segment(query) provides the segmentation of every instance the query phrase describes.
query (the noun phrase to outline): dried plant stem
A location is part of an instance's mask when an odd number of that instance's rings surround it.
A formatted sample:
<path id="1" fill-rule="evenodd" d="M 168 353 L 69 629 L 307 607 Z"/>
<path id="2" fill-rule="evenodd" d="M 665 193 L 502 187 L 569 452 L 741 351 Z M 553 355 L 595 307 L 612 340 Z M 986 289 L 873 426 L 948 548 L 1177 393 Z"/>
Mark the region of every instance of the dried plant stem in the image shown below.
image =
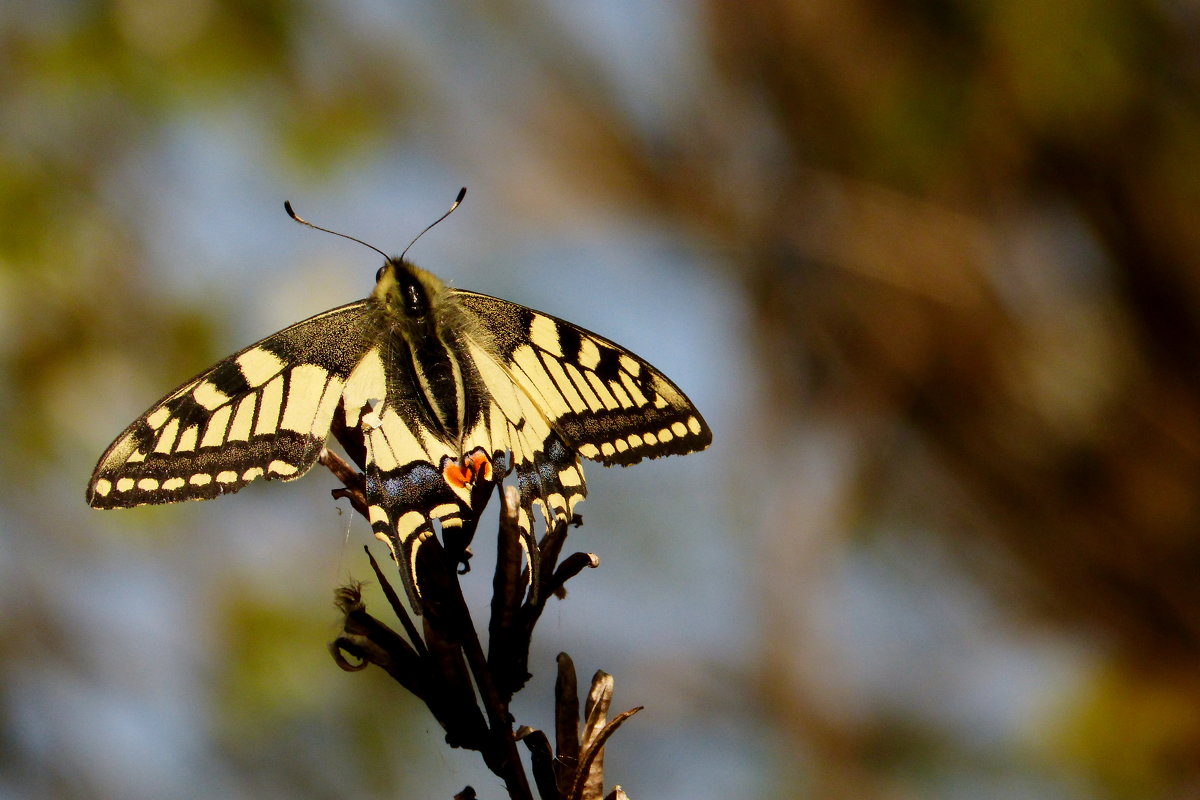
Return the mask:
<path id="1" fill-rule="evenodd" d="M 479 639 L 460 588 L 458 594 L 466 624 L 464 628 L 468 633 L 463 644 L 463 650 L 484 705 L 495 750 L 491 759 L 484 755 L 491 769 L 504 780 L 511 797 L 515 800 L 533 800 L 530 786 L 517 748 L 507 703 L 502 701 L 494 683 Z M 459 585 L 456 579 L 455 586 Z"/>
<path id="2" fill-rule="evenodd" d="M 604 784 L 603 749 L 605 741 L 636 708 L 605 724 L 612 693 L 612 677 L 601 671 L 594 676 L 581 729 L 574 665 L 565 653 L 559 654 L 555 722 L 557 756 L 543 732 L 523 726 L 515 730 L 508 704 L 529 679 L 528 662 L 532 631 L 550 596 L 565 597 L 564 583 L 585 568 L 599 566 L 596 555 L 576 552 L 559 561 L 571 519 L 551 523 L 527 569 L 522 569 L 525 553 L 516 514 L 517 490 L 489 481 L 480 484 L 472 508 L 477 511 L 461 525 L 423 542 L 414 564 L 415 579 L 422 590 L 412 600 L 424 630 L 420 630 L 367 547 L 368 558 L 386 597 L 403 628 L 404 637 L 366 612 L 358 583 L 338 590 L 336 599 L 346 616 L 342 634 L 330 646 L 335 660 L 344 670 L 359 671 L 374 663 L 425 702 L 445 731 L 448 745 L 478 750 L 490 770 L 503 781 L 511 800 L 535 800 L 516 741 L 527 743 L 540 800 L 600 800 Z M 469 546 L 490 491 L 500 489 L 502 503 L 489 627 L 489 651 L 485 653 L 462 589 L 459 567 L 470 557 Z M 325 451 L 319 460 L 344 484 L 333 496 L 348 499 L 356 510 L 370 519 L 364 476 L 334 452 Z M 458 796 L 473 797 L 469 786 Z"/>

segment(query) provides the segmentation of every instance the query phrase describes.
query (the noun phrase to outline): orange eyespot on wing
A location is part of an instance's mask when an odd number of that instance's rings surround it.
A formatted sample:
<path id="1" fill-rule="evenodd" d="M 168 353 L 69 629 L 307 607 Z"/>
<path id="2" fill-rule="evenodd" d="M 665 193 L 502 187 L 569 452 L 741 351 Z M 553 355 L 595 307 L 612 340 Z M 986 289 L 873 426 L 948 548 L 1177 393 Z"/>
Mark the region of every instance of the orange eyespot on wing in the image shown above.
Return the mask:
<path id="1" fill-rule="evenodd" d="M 448 458 L 444 459 L 443 468 L 443 475 L 448 484 L 456 488 L 464 489 L 474 485 L 477 480 L 491 480 L 492 469 L 490 460 L 481 448 L 464 456 L 458 461 Z"/>

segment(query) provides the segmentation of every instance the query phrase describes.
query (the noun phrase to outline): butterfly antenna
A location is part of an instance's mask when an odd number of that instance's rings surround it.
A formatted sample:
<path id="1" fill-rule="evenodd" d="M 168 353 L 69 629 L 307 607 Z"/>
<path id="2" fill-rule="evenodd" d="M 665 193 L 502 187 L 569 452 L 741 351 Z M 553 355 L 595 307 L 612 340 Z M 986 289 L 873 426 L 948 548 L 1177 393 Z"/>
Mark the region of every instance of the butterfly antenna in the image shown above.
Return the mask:
<path id="1" fill-rule="evenodd" d="M 464 199 L 467 191 L 467 187 L 462 187 L 458 193 L 456 198 L 447 211 L 436 220 L 430 224 L 415 237 L 404 250 L 401 254 L 400 259 L 402 262 L 408 250 L 426 233 L 435 226 L 447 218 L 450 214 L 454 212 Z"/>
<path id="2" fill-rule="evenodd" d="M 295 221 L 308 227 L 353 241 L 371 249 L 383 256 L 386 261 L 391 259 L 386 253 L 364 241 L 352 236 L 316 225 L 299 216 L 293 209 L 289 201 L 285 201 L 284 205 L 286 213 Z"/>

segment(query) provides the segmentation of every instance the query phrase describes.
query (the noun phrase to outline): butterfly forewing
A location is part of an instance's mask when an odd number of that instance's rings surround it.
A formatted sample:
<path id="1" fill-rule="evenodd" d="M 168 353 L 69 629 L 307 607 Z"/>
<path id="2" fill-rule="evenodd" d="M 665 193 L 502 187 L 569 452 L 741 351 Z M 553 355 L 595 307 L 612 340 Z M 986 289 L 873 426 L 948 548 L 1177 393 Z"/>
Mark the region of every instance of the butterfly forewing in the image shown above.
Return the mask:
<path id="1" fill-rule="evenodd" d="M 362 301 L 329 311 L 285 329 L 221 361 L 163 398 L 127 428 L 101 457 L 90 482 L 86 500 L 97 508 L 112 508 L 210 498 L 237 491 L 256 478 L 291 480 L 302 476 L 318 459 L 350 374 L 372 342 L 373 331 Z"/>
<path id="2" fill-rule="evenodd" d="M 474 292 L 455 291 L 454 299 L 480 322 L 474 330 L 484 331 L 488 339 L 479 346 L 492 353 L 507 377 L 536 403 L 548 422 L 570 448 L 586 458 L 610 465 L 632 465 L 642 459 L 701 451 L 711 443 L 711 431 L 690 401 L 667 377 L 643 359 L 607 339 L 568 322 L 510 302 Z"/>

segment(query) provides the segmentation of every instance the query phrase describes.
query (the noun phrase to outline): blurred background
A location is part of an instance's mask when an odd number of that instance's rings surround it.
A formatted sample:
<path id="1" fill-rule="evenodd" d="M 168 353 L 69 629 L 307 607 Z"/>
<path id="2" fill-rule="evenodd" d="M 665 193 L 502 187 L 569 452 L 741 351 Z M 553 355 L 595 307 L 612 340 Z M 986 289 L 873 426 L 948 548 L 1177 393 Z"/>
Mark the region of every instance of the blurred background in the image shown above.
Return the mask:
<path id="1" fill-rule="evenodd" d="M 427 711 L 378 674 L 339 672 L 324 648 L 338 630 L 332 588 L 369 574 L 360 548 L 372 538 L 318 469 L 300 482 L 252 486 L 232 500 L 100 513 L 82 500 L 91 467 L 110 440 L 157 397 L 215 360 L 298 319 L 366 295 L 379 261 L 368 249 L 294 225 L 281 211 L 284 198 L 311 220 L 397 252 L 467 185 L 466 204 L 409 254 L 448 281 L 555 313 L 621 342 L 662 368 L 688 392 L 716 431 L 711 451 L 615 471 L 589 466 L 590 497 L 567 548 L 598 553 L 603 565 L 574 579 L 567 601 L 552 604 L 535 635 L 534 681 L 514 707 L 521 723 L 549 728 L 555 652 L 568 650 L 584 678 L 599 667 L 616 675 L 615 708 L 646 706 L 609 744 L 607 776 L 637 798 L 1195 798 L 1200 788 L 1200 3 L 1141 0 L 869 1 L 498 0 L 476 3 L 183 0 L 20 0 L 0 7 L 0 722 L 0 798 L 447 798 L 470 782 L 487 798 L 504 792 L 475 754 L 448 750 Z M 489 532 L 467 582 L 479 603 L 489 594 Z"/>

